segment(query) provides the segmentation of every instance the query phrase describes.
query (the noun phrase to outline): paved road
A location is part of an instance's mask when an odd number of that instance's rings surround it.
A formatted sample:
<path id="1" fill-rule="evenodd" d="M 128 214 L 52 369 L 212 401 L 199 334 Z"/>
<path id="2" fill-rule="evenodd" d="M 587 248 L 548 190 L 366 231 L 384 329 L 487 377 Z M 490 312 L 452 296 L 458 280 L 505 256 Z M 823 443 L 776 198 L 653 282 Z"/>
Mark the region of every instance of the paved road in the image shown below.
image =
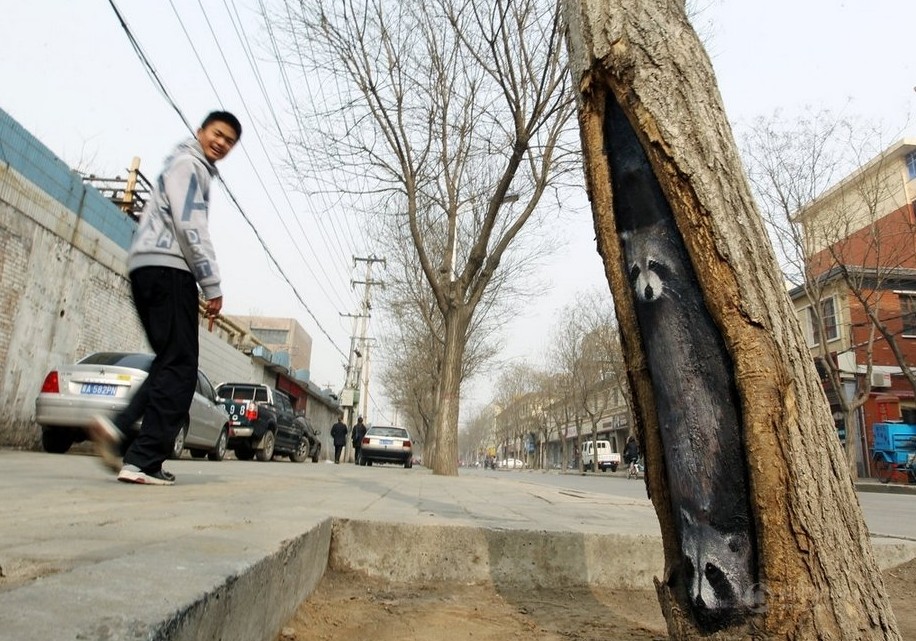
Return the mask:
<path id="1" fill-rule="evenodd" d="M 598 475 L 587 477 L 534 472 L 465 470 L 459 478 L 437 477 L 422 468 L 271 462 L 180 460 L 167 465 L 179 477 L 175 487 L 155 488 L 120 484 L 91 457 L 72 454 L 63 456 L 0 449 L 0 641 L 151 638 L 184 641 L 221 638 L 225 641 L 269 641 L 318 582 L 328 563 L 391 579 L 490 581 L 515 585 L 524 582 L 600 584 L 615 587 L 650 586 L 663 564 L 658 522 L 649 501 L 641 497 L 641 482 Z M 916 497 L 867 497 L 883 520 L 873 528 L 908 533 L 906 505 Z M 886 568 L 916 557 L 916 542 L 884 539 L 875 545 L 877 560 Z M 257 604 L 260 616 L 252 616 L 249 604 Z"/>
<path id="2" fill-rule="evenodd" d="M 461 475 L 493 479 L 508 478 L 530 484 L 636 499 L 647 499 L 645 486 L 642 480 L 627 479 L 623 476 L 610 474 L 544 473 L 533 470 L 511 471 L 497 471 L 477 469 L 461 469 Z M 916 541 L 916 493 L 906 494 L 894 494 L 860 491 L 858 496 L 869 531 L 874 535 Z"/>

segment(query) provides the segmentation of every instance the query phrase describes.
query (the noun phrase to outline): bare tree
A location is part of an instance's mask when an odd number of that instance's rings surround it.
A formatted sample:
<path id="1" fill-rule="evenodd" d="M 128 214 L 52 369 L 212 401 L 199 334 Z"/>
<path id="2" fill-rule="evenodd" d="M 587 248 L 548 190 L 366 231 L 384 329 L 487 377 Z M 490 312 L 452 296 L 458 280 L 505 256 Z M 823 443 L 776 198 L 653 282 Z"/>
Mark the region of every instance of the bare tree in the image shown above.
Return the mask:
<path id="1" fill-rule="evenodd" d="M 536 468 L 545 469 L 549 467 L 547 454 L 550 440 L 556 429 L 558 439 L 562 439 L 562 434 L 557 427 L 550 407 L 558 401 L 554 395 L 554 381 L 556 377 L 547 371 L 537 370 L 534 373 L 531 414 L 532 431 L 536 436 Z"/>
<path id="2" fill-rule="evenodd" d="M 573 326 L 571 330 L 581 343 L 578 353 L 580 361 L 573 369 L 572 379 L 575 402 L 583 414 L 588 417 L 591 429 L 591 440 L 596 441 L 599 424 L 613 405 L 620 391 L 626 383 L 626 367 L 620 347 L 616 324 L 610 297 L 598 291 L 593 291 L 582 294 L 565 317 Z"/>
<path id="3" fill-rule="evenodd" d="M 568 373 L 561 370 L 557 370 L 550 364 L 551 374 L 541 379 L 539 387 L 545 400 L 544 410 L 558 440 L 560 449 L 560 466 L 565 470 L 569 462 L 569 456 L 567 438 L 567 428 L 574 423 L 574 418 L 572 396 L 572 386 L 570 382 Z M 548 429 L 548 442 L 550 437 Z M 549 363 L 553 363 L 552 358 Z"/>
<path id="4" fill-rule="evenodd" d="M 570 304 L 563 309 L 557 322 L 552 326 L 548 354 L 548 365 L 558 374 L 551 381 L 554 385 L 553 393 L 555 401 L 550 407 L 550 412 L 559 429 L 562 422 L 563 435 L 564 463 L 567 459 L 565 431 L 571 425 L 575 426 L 576 444 L 575 456 L 581 472 L 582 462 L 578 454 L 581 449 L 583 420 L 585 416 L 578 391 L 581 387 L 580 383 L 586 376 L 580 371 L 586 361 L 582 352 L 583 344 L 581 327 L 577 321 L 577 309 L 575 304 Z"/>
<path id="5" fill-rule="evenodd" d="M 493 445 L 493 434 L 494 414 L 492 406 L 488 406 L 476 411 L 465 424 L 464 428 L 459 431 L 459 449 L 464 459 L 468 462 L 480 463 L 481 459 L 486 456 L 489 446 Z"/>
<path id="6" fill-rule="evenodd" d="M 565 306 L 551 332 L 551 341 L 548 353 L 551 368 L 557 375 L 546 380 L 553 400 L 547 407 L 556 422 L 573 423 L 576 427 L 578 449 L 581 445 L 583 423 L 587 418 L 591 431 L 591 440 L 597 440 L 598 426 L 621 395 L 626 385 L 626 366 L 621 349 L 610 297 L 595 290 L 579 293 L 575 302 Z"/>
<path id="7" fill-rule="evenodd" d="M 386 356 L 386 364 L 382 376 L 384 388 L 393 405 L 409 418 L 412 429 L 423 438 L 425 460 L 432 460 L 435 443 L 433 428 L 437 404 L 437 393 L 444 355 L 443 323 L 434 299 L 415 260 L 411 261 L 409 253 L 401 252 L 391 262 L 388 284 L 382 298 L 386 318 L 384 347 Z M 512 284 L 501 287 L 503 280 L 497 279 L 496 285 L 481 303 L 481 309 L 487 313 L 478 314 L 468 331 L 468 340 L 461 366 L 461 381 L 468 379 L 496 354 L 498 346 L 495 340 L 495 333 L 504 317 L 499 306 L 503 299 L 497 296 Z M 510 300 L 514 297 L 509 294 L 505 299 Z"/>
<path id="8" fill-rule="evenodd" d="M 409 232 L 419 263 L 442 319 L 444 346 L 433 427 L 435 444 L 431 466 L 436 474 L 456 475 L 457 430 L 462 361 L 470 327 L 489 285 L 523 226 L 533 217 L 544 194 L 554 188 L 565 162 L 560 143 L 568 133 L 573 107 L 563 51 L 559 7 L 543 0 L 499 0 L 485 4 L 464 0 L 345 0 L 341 2 L 319 1 L 287 4 L 286 30 L 292 43 L 309 42 L 304 55 L 315 68 L 335 78 L 341 93 L 319 124 L 327 139 L 333 168 L 353 173 L 353 189 L 401 219 L 401 228 Z"/>
<path id="9" fill-rule="evenodd" d="M 668 0 L 567 0 L 571 66 L 580 95 L 579 114 L 587 183 L 602 257 L 614 297 L 632 396 L 647 463 L 646 479 L 664 538 L 665 572 L 655 585 L 671 639 L 779 638 L 787 640 L 900 639 L 821 386 L 748 185 L 715 83 L 711 65 L 679 2 Z"/>
<path id="10" fill-rule="evenodd" d="M 503 369 L 495 383 L 493 404 L 497 409 L 496 419 L 497 431 L 497 440 L 503 444 L 503 458 L 508 458 L 510 451 L 519 454 L 535 419 L 533 413 L 537 405 L 537 388 L 538 374 L 532 367 L 523 363 L 513 363 Z"/>

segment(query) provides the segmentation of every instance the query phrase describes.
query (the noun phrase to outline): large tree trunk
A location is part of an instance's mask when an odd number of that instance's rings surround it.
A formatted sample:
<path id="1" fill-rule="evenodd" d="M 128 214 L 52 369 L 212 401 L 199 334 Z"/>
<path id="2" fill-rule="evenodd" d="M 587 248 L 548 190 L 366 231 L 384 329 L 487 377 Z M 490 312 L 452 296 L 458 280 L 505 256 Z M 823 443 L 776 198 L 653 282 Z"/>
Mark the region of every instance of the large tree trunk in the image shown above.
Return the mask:
<path id="1" fill-rule="evenodd" d="M 708 59 L 678 0 L 566 0 L 571 66 L 580 95 L 580 123 L 586 174 L 598 242 L 616 305 L 640 438 L 646 455 L 648 485 L 662 528 L 666 561 L 665 576 L 656 581 L 659 597 L 672 639 L 900 639 L 820 383 L 745 178 Z M 654 296 L 651 288 L 634 295 L 629 222 L 621 219 L 631 196 L 611 172 L 617 150 L 607 148 L 611 113 L 620 113 L 633 130 L 669 208 L 671 235 L 680 236 L 687 269 L 692 269 L 698 297 L 724 354 L 722 366 L 731 376 L 712 405 L 725 401 L 733 389 L 737 451 L 720 451 L 735 441 L 713 439 L 706 460 L 688 461 L 697 476 L 686 479 L 689 466 L 665 469 L 674 458 L 688 456 L 675 440 L 681 437 L 664 401 L 670 392 L 653 383 L 654 344 L 675 345 L 649 327 L 646 298 Z M 745 535 L 751 546 L 743 593 L 731 595 L 730 616 L 705 619 L 692 590 L 698 572 L 714 584 L 715 564 L 690 566 L 686 528 L 697 519 L 707 519 L 733 541 Z M 746 494 L 727 505 L 735 513 L 745 512 L 744 532 L 737 532 L 741 518 L 722 527 L 715 512 L 727 512 L 713 493 L 703 498 L 714 507 L 692 506 L 689 485 L 723 489 L 719 465 L 737 470 L 732 488 Z M 684 389 L 696 392 L 706 363 L 682 371 Z M 724 420 L 698 428 L 728 431 Z M 735 585 L 726 571 L 719 584 Z"/>
<path id="2" fill-rule="evenodd" d="M 466 344 L 467 312 L 461 307 L 448 308 L 445 318 L 445 340 L 443 360 L 435 422 L 435 443 L 431 468 L 435 475 L 458 476 L 458 449 L 457 432 L 462 363 Z"/>

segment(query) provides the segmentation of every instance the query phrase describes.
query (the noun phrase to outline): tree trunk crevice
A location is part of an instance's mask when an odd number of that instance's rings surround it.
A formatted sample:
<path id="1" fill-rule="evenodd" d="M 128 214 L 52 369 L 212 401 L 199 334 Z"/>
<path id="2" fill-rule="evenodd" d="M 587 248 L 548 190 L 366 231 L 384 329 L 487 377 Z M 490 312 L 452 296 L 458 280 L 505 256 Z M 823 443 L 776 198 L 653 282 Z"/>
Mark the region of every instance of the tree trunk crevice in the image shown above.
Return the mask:
<path id="1" fill-rule="evenodd" d="M 810 639 L 899 639 L 855 493 L 822 388 L 750 190 L 715 84 L 712 68 L 679 3 L 656 0 L 615 1 L 567 0 L 571 67 L 579 93 L 579 118 L 587 186 L 592 206 L 598 248 L 615 302 L 639 431 L 643 437 L 649 489 L 662 527 L 666 561 L 665 578 L 656 584 L 671 639 L 749 638 Z M 701 633 L 666 581 L 679 561 L 652 388 L 631 289 L 625 269 L 614 206 L 610 169 L 604 148 L 605 106 L 608 91 L 615 97 L 637 134 L 671 209 L 706 305 L 730 355 L 740 404 L 743 443 L 748 472 L 748 489 L 756 535 L 760 603 L 741 624 L 710 635 Z"/>

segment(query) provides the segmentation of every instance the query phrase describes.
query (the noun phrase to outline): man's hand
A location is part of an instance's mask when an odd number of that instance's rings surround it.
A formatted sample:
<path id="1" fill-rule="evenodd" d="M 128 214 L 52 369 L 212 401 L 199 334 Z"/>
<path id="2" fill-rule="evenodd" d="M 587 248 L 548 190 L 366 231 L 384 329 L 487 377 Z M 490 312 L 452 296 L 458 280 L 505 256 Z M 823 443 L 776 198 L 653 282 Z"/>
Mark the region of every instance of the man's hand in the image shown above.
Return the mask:
<path id="1" fill-rule="evenodd" d="M 222 307 L 223 298 L 222 296 L 206 301 L 206 316 L 210 319 L 209 328 L 212 331 L 213 320 L 219 315 Z"/>
<path id="2" fill-rule="evenodd" d="M 216 298 L 206 301 L 206 310 L 207 316 L 212 317 L 218 316 L 221 310 L 223 301 L 223 297 L 221 296 Z"/>

